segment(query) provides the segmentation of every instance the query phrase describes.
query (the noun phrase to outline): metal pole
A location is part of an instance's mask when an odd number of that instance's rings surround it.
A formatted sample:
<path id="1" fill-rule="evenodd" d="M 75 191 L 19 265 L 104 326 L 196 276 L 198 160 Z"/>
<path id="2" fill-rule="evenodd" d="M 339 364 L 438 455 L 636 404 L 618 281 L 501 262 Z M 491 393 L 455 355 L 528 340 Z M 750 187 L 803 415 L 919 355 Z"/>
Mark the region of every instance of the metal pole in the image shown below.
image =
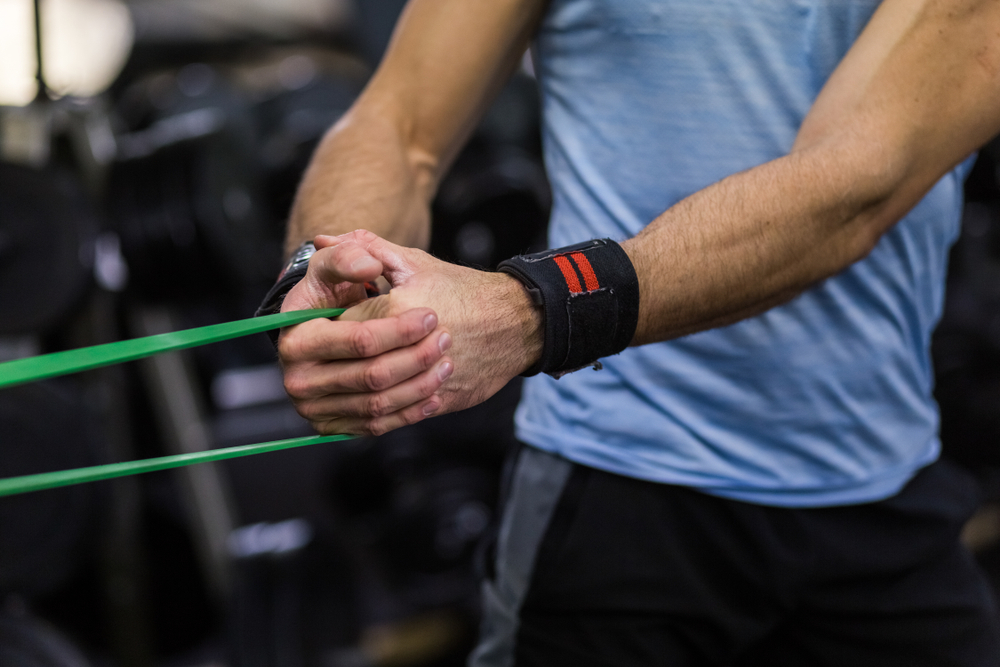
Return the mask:
<path id="1" fill-rule="evenodd" d="M 50 99 L 45 81 L 43 65 L 42 31 L 41 22 L 41 0 L 33 0 L 34 12 L 35 42 L 36 62 L 37 66 L 36 71 L 37 90 L 36 97 L 36 101 L 46 100 Z"/>

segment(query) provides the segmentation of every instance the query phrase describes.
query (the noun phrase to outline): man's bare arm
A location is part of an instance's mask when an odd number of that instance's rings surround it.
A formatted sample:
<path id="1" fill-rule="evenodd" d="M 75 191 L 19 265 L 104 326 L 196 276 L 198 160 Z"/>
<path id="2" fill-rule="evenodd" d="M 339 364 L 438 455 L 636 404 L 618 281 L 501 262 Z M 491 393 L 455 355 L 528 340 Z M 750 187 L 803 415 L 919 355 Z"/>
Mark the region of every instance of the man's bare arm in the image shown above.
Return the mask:
<path id="1" fill-rule="evenodd" d="M 289 252 L 305 240 L 316 239 L 318 248 L 305 278 L 288 293 L 283 310 L 350 305 L 365 299 L 360 283 L 382 275 L 403 276 L 389 257 L 372 258 L 363 233 L 351 234 L 351 244 L 320 236 L 366 229 L 406 246 L 425 247 L 429 239 L 429 205 L 440 179 L 492 97 L 518 63 L 543 12 L 544 0 L 412 0 L 403 14 L 384 61 L 358 101 L 324 139 L 314 157 L 297 194 L 287 238 Z M 386 298 L 372 299 L 374 310 L 365 314 L 353 308 L 336 323 L 321 321 L 284 331 L 278 346 L 287 389 L 300 412 L 323 432 L 380 433 L 424 418 L 442 408 L 441 386 L 456 366 L 490 368 L 494 382 L 477 382 L 474 387 L 480 400 L 499 388 L 533 352 L 532 344 L 472 351 L 468 342 L 485 338 L 535 339 L 524 331 L 537 328 L 540 318 L 513 277 L 464 270 L 456 273 L 473 274 L 458 282 L 482 287 L 474 301 L 495 326 L 449 327 L 444 320 L 456 320 L 447 306 L 441 314 L 425 306 L 423 295 L 392 301 L 394 308 L 386 308 Z M 450 292 L 446 279 L 433 285 L 435 293 Z M 452 340 L 460 337 L 465 344 L 452 349 Z"/>
<path id="2" fill-rule="evenodd" d="M 687 198 L 657 218 L 643 232 L 623 244 L 634 263 L 641 283 L 641 314 L 634 345 L 663 340 L 741 320 L 787 300 L 867 255 L 883 235 L 950 169 L 1000 129 L 1000 1 L 886 0 L 828 83 L 804 123 L 791 153 L 784 157 L 730 177 Z M 362 303 L 349 312 L 352 319 L 381 318 L 422 306 L 432 309 L 453 336 L 454 374 L 436 389 L 425 387 L 419 393 L 435 392 L 425 405 L 437 413 L 459 409 L 478 402 L 537 359 L 540 347 L 539 323 L 526 299 L 516 300 L 506 277 L 461 276 L 470 269 L 449 268 L 419 251 L 401 248 L 363 234 L 336 241 L 327 251 L 326 267 L 344 267 L 366 253 L 389 270 L 391 293 Z M 286 374 L 300 410 L 323 432 L 381 432 L 400 423 L 379 418 L 385 404 L 372 402 L 348 412 L 324 399 L 309 399 L 323 388 L 304 375 Z M 304 346 L 311 337 L 337 339 L 339 329 L 312 330 L 303 325 L 295 331 Z M 394 364 L 380 356 L 365 363 L 382 366 L 379 377 L 389 378 Z M 375 399 L 387 391 L 367 394 Z M 508 321 L 518 326 L 495 326 Z"/>
<path id="3" fill-rule="evenodd" d="M 1000 1 L 886 0 L 824 88 L 805 121 L 790 155 L 725 179 L 689 197 L 660 216 L 641 233 L 624 244 L 640 277 L 641 313 L 634 344 L 663 340 L 734 322 L 780 304 L 867 255 L 879 240 L 943 175 L 1000 130 Z"/>
<path id="4" fill-rule="evenodd" d="M 363 228 L 406 246 L 427 247 L 430 232 L 429 205 L 439 181 L 492 98 L 517 65 L 541 17 L 545 3 L 541 0 L 414 0 L 406 8 L 381 66 L 355 105 L 327 134 L 317 151 L 299 189 L 290 220 L 286 246 L 289 251 L 318 234 L 338 234 Z"/>

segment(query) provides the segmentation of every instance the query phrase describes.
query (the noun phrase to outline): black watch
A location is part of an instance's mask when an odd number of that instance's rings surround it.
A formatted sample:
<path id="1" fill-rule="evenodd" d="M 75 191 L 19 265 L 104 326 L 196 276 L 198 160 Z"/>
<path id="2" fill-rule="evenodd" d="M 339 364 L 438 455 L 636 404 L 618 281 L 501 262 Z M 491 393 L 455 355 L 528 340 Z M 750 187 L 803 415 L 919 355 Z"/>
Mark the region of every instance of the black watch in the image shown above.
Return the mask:
<path id="1" fill-rule="evenodd" d="M 268 292 L 256 311 L 254 316 L 261 316 L 275 314 L 280 312 L 284 300 L 288 293 L 306 274 L 309 262 L 316 250 L 313 242 L 304 242 L 292 256 L 279 275 L 275 284 Z"/>

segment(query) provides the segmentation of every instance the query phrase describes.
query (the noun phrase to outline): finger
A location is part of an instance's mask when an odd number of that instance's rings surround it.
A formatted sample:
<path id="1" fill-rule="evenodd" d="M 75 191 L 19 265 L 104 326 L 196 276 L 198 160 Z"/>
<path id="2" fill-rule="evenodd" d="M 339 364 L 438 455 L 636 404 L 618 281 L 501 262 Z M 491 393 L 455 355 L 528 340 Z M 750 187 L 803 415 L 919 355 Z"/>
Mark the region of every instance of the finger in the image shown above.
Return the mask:
<path id="1" fill-rule="evenodd" d="M 309 272 L 313 274 L 314 279 L 329 283 L 345 282 L 360 283 L 374 280 L 382 274 L 382 264 L 368 252 L 362 245 L 352 241 L 345 241 L 317 250 L 310 260 L 309 267 Z"/>
<path id="2" fill-rule="evenodd" d="M 340 242 L 340 237 L 331 235 L 320 234 L 315 236 L 313 243 L 317 250 L 334 245 Z"/>
<path id="3" fill-rule="evenodd" d="M 355 241 L 364 245 L 371 236 L 377 236 L 372 232 L 362 229 L 358 229 L 353 231 L 338 235 L 319 234 L 314 237 L 314 246 L 318 249 L 329 247 L 345 242 Z"/>
<path id="4" fill-rule="evenodd" d="M 287 368 L 285 376 L 286 391 L 293 399 L 302 400 L 314 399 L 331 394 L 351 394 L 380 392 L 397 385 L 425 371 L 439 361 L 451 344 L 451 337 L 447 332 L 441 331 L 425 338 L 414 345 L 391 351 L 373 358 L 306 365 L 303 369 Z"/>
<path id="5" fill-rule="evenodd" d="M 336 237 L 316 237 L 330 240 L 333 244 L 317 250 L 310 259 L 306 274 L 288 293 L 282 306 L 282 311 L 312 308 L 337 307 L 348 307 L 368 297 L 362 283 L 379 278 L 382 266 L 356 243 L 344 244 Z"/>
<path id="6" fill-rule="evenodd" d="M 379 392 L 325 395 L 321 397 L 296 403 L 296 408 L 300 415 L 311 421 L 322 421 L 345 417 L 376 418 L 385 417 L 431 397 L 451 375 L 454 369 L 453 361 L 446 357 L 429 369 L 406 381 Z"/>
<path id="7" fill-rule="evenodd" d="M 312 427 L 318 432 L 325 435 L 340 434 L 346 434 L 378 436 L 401 427 L 414 424 L 440 412 L 443 404 L 441 397 L 435 394 L 427 399 L 386 416 L 370 418 L 342 417 L 330 420 L 322 420 L 311 422 Z"/>
<path id="8" fill-rule="evenodd" d="M 336 237 L 327 237 L 322 241 L 333 247 L 349 246 L 357 248 L 380 263 L 383 274 L 393 286 L 399 284 L 406 278 L 414 273 L 421 258 L 426 257 L 426 253 L 418 250 L 397 245 L 380 237 L 372 232 L 365 230 L 356 230 L 353 232 Z"/>
<path id="9" fill-rule="evenodd" d="M 317 236 L 314 243 L 325 248 L 344 248 L 344 252 L 354 257 L 355 248 L 380 263 L 382 275 L 393 285 L 399 285 L 415 272 L 423 260 L 429 257 L 426 253 L 416 249 L 397 245 L 367 230 L 356 230 L 349 233 L 334 237 L 328 236 Z"/>
<path id="10" fill-rule="evenodd" d="M 349 307 L 367 298 L 367 294 L 363 285 L 344 282 L 334 285 L 324 284 L 315 275 L 310 278 L 309 274 L 289 291 L 282 304 L 281 312 L 316 308 Z"/>
<path id="11" fill-rule="evenodd" d="M 359 322 L 349 321 L 312 320 L 290 329 L 283 335 L 279 344 L 279 358 L 286 364 L 309 361 L 368 358 L 396 349 L 409 346 L 423 338 L 437 326 L 437 315 L 430 308 L 416 308 L 396 316 Z"/>

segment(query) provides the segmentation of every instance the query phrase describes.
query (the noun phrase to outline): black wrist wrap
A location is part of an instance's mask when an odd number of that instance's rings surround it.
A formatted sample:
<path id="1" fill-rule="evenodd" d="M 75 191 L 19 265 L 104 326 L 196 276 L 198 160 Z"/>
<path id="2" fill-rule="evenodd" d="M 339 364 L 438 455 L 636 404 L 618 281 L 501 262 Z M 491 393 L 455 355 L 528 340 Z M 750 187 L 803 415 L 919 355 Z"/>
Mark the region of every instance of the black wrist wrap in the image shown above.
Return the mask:
<path id="1" fill-rule="evenodd" d="M 591 365 L 600 369 L 597 359 L 619 353 L 629 345 L 635 333 L 639 309 L 639 288 L 636 273 L 625 251 L 611 239 L 598 239 L 570 246 L 512 258 L 499 263 L 498 269 L 519 279 L 526 287 L 536 304 L 542 306 L 544 319 L 544 342 L 542 355 L 538 362 L 523 375 L 528 376 L 543 372 L 558 376 Z"/>

